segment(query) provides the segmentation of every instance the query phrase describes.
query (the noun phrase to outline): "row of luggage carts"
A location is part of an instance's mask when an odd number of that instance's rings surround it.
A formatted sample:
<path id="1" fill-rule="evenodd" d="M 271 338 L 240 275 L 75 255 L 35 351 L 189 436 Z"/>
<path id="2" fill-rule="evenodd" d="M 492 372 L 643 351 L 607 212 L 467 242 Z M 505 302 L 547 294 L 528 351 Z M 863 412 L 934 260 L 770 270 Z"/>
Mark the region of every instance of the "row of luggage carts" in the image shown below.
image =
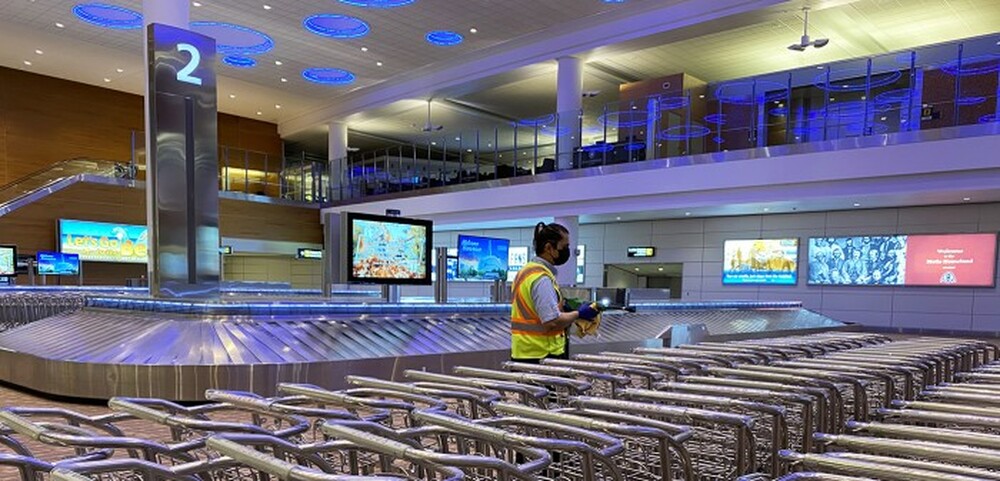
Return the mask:
<path id="1" fill-rule="evenodd" d="M 82 293 L 70 292 L 0 292 L 0 332 L 31 323 L 38 320 L 81 308 L 86 304 L 86 298 Z"/>
<path id="2" fill-rule="evenodd" d="M 247 480 L 500 480 L 583 481 L 632 480 L 739 481 L 811 479 L 847 480 L 864 479 L 1000 479 L 1000 452 L 988 454 L 990 448 L 1000 449 L 1000 415 L 988 416 L 1000 401 L 982 404 L 990 388 L 1000 392 L 1000 368 L 997 349 L 986 342 L 929 338 L 895 341 L 876 334 L 828 333 L 807 336 L 580 355 L 570 360 L 548 359 L 539 364 L 506 363 L 498 369 L 459 367 L 446 374 L 407 370 L 399 381 L 349 375 L 350 390 L 330 391 L 314 385 L 280 383 L 280 397 L 264 398 L 248 392 L 208 391 L 209 404 L 185 406 L 161 399 L 113 398 L 99 415 L 58 408 L 7 407 L 0 411 L 1 479 L 41 480 Z"/>

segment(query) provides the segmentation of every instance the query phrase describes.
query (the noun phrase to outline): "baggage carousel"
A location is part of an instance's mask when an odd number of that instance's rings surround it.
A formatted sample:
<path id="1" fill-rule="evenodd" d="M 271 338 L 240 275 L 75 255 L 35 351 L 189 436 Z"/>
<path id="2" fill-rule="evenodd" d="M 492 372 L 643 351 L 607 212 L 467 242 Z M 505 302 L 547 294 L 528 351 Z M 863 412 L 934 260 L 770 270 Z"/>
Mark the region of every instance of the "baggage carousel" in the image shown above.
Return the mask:
<path id="1" fill-rule="evenodd" d="M 505 304 L 365 304 L 281 299 L 203 303 L 87 293 L 82 306 L 0 332 L 0 381 L 55 395 L 100 399 L 121 396 L 155 397 L 185 401 L 201 401 L 206 389 L 244 390 L 272 396 L 278 382 L 312 383 L 330 389 L 344 388 L 344 375 L 355 374 L 397 379 L 406 368 L 446 373 L 454 365 L 493 367 L 509 357 L 509 306 Z M 710 340 L 772 336 L 847 328 L 845 324 L 800 307 L 799 303 L 709 302 L 640 305 L 636 312 L 606 311 L 599 336 L 571 339 L 573 354 L 661 345 L 673 326 L 704 325 Z"/>

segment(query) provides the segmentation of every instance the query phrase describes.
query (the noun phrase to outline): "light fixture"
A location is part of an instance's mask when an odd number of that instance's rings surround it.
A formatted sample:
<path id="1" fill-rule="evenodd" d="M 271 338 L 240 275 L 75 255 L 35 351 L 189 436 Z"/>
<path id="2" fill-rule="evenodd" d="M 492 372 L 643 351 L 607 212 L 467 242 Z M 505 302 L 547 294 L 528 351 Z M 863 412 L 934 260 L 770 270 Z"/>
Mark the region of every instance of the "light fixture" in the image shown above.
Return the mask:
<path id="1" fill-rule="evenodd" d="M 38 49 L 36 49 L 35 52 L 38 55 L 42 55 L 45 53 L 42 50 Z"/>
<path id="2" fill-rule="evenodd" d="M 236 95 L 234 94 L 229 94 L 229 98 L 231 99 L 235 99 L 236 97 Z"/>
<path id="3" fill-rule="evenodd" d="M 766 207 L 764 208 L 763 209 L 764 212 L 769 212 L 769 208 Z"/>
<path id="4" fill-rule="evenodd" d="M 659 267 L 658 270 L 658 271 L 662 271 L 660 272 L 664 271 L 664 268 L 663 267 Z"/>
<path id="5" fill-rule="evenodd" d="M 346 70 L 337 68 L 324 68 L 314 67 L 303 70 L 302 77 L 306 80 L 315 83 L 325 85 L 347 85 L 353 83 L 357 77 L 354 74 Z"/>
<path id="6" fill-rule="evenodd" d="M 371 30 L 369 24 L 362 19 L 346 15 L 336 14 L 315 14 L 303 20 L 303 27 L 307 30 L 319 36 L 344 39 L 349 38 L 357 38 L 366 36 Z M 362 47 L 362 51 L 367 51 L 367 47 Z"/>
<path id="7" fill-rule="evenodd" d="M 353 6 L 371 8 L 378 8 L 385 9 L 399 7 L 413 3 L 416 0 L 338 0 L 342 3 Z"/>
<path id="8" fill-rule="evenodd" d="M 256 114 L 257 115 L 259 116 L 263 114 L 262 113 L 261 111 L 257 111 Z"/>
<path id="9" fill-rule="evenodd" d="M 638 271 L 641 269 L 637 267 L 633 269 L 636 271 Z"/>
<path id="10" fill-rule="evenodd" d="M 470 147 L 468 150 L 467 148 L 467 153 L 472 153 L 473 151 Z"/>
<path id="11" fill-rule="evenodd" d="M 257 61 L 253 58 L 240 55 L 227 55 L 222 58 L 222 62 L 227 65 L 238 68 L 252 68 L 257 65 Z"/>
<path id="12" fill-rule="evenodd" d="M 283 65 L 283 62 L 279 60 L 275 60 L 274 63 L 276 66 L 280 66 Z"/>
<path id="13" fill-rule="evenodd" d="M 619 215 L 618 217 L 617 215 L 616 220 L 620 221 L 622 219 Z"/>
<path id="14" fill-rule="evenodd" d="M 116 72 L 119 73 L 124 73 L 124 69 L 122 68 L 116 68 Z"/>
<path id="15" fill-rule="evenodd" d="M 452 31 L 441 30 L 439 31 L 432 31 L 426 34 L 425 38 L 427 42 L 437 46 L 454 46 L 460 44 L 464 41 L 464 37 L 460 34 Z"/>
<path id="16" fill-rule="evenodd" d="M 971 198 L 969 197 L 964 197 L 963 200 L 964 201 L 969 202 L 967 201 L 971 201 Z"/>
<path id="17" fill-rule="evenodd" d="M 24 60 L 23 63 L 27 66 L 31 66 L 32 64 L 32 62 L 28 60 Z"/>
<path id="18" fill-rule="evenodd" d="M 703 99 L 705 98 L 705 94 L 701 94 L 697 97 L 699 97 L 699 99 Z"/>
<path id="19" fill-rule="evenodd" d="M 813 46 L 815 48 L 821 48 L 825 46 L 829 43 L 829 39 L 825 38 L 818 38 L 814 40 L 811 40 L 808 34 L 808 17 L 809 7 L 803 7 L 804 19 L 804 27 L 802 36 L 799 43 L 791 45 L 787 47 L 790 50 L 801 52 L 805 51 L 809 46 Z"/>
<path id="20" fill-rule="evenodd" d="M 469 32 L 473 34 L 478 33 L 478 32 L 477 28 L 473 27 L 474 28 L 470 28 Z M 1000 45 L 1000 43 L 997 44 Z"/>
<path id="21" fill-rule="evenodd" d="M 437 142 L 436 141 L 432 141 L 431 144 L 432 145 L 436 146 L 437 144 Z"/>
<path id="22" fill-rule="evenodd" d="M 110 29 L 119 29 L 126 30 L 143 28 L 143 18 L 141 13 L 137 11 L 122 7 L 100 3 L 82 3 L 73 7 L 73 13 L 82 21 L 97 26 Z"/>
<path id="23" fill-rule="evenodd" d="M 55 26 L 60 29 L 65 28 L 65 25 L 63 23 L 59 22 L 55 22 Z"/>
<path id="24" fill-rule="evenodd" d="M 263 4 L 263 8 L 266 10 L 271 10 L 272 8 L 271 6 L 267 4 Z"/>
<path id="25" fill-rule="evenodd" d="M 283 77 L 281 79 L 280 77 L 280 81 L 283 83 L 285 83 L 289 80 L 288 79 Z"/>
<path id="26" fill-rule="evenodd" d="M 110 83 L 111 81 L 111 79 L 109 78 L 103 78 L 103 81 L 106 83 Z"/>
<path id="27" fill-rule="evenodd" d="M 691 214 L 691 212 L 685 212 L 684 216 L 685 215 L 686 216 L 690 216 Z"/>
<path id="28" fill-rule="evenodd" d="M 457 141 L 459 141 L 462 139 L 459 137 L 455 137 L 456 142 Z"/>
<path id="29" fill-rule="evenodd" d="M 861 204 L 856 202 L 852 204 L 854 205 L 852 206 L 856 207 L 860 207 L 861 205 Z"/>
<path id="30" fill-rule="evenodd" d="M 382 61 L 378 61 L 377 60 L 376 65 L 380 67 L 383 66 L 383 62 Z"/>
<path id="31" fill-rule="evenodd" d="M 191 4 L 195 7 L 201 7 L 202 5 L 202 3 L 197 1 L 195 1 Z"/>
<path id="32" fill-rule="evenodd" d="M 363 46 L 359 49 L 363 52 L 367 52 L 369 50 L 367 46 Z"/>
<path id="33" fill-rule="evenodd" d="M 280 109 L 283 107 L 279 104 L 275 104 L 275 109 Z"/>

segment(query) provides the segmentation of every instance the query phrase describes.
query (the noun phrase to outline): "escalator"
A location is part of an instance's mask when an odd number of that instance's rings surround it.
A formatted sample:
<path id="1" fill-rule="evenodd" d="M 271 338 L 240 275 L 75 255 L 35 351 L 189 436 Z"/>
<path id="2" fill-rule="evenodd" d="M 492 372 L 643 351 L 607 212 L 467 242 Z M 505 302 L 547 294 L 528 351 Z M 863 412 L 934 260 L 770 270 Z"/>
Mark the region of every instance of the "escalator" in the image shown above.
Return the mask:
<path id="1" fill-rule="evenodd" d="M 78 159 L 71 159 L 58 162 L 44 169 L 26 176 L 0 188 L 0 218 L 20 208 L 35 202 L 79 182 L 86 182 L 121 185 L 127 185 L 134 176 L 134 170 L 129 168 L 128 164 L 124 164 L 106 160 Z"/>

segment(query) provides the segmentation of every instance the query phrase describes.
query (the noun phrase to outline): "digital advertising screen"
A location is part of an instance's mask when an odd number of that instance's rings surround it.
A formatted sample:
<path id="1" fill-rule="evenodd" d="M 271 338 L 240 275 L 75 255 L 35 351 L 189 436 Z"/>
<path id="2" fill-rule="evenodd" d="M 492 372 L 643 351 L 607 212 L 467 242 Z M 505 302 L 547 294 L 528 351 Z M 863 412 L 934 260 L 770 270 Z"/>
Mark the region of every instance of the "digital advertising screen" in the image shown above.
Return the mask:
<path id="1" fill-rule="evenodd" d="M 355 213 L 347 213 L 347 223 L 351 242 L 349 246 L 348 257 L 350 264 L 348 271 L 348 281 L 388 284 L 406 284 L 431 285 L 432 222 L 423 220 Z"/>
<path id="2" fill-rule="evenodd" d="M 796 285 L 798 268 L 798 238 L 780 239 L 726 240 L 724 244 L 723 275 L 722 284 L 727 285 Z"/>
<path id="3" fill-rule="evenodd" d="M 0 245 L 0 277 L 8 277 L 15 276 L 17 271 L 17 255 L 15 246 L 4 245 Z"/>
<path id="4" fill-rule="evenodd" d="M 993 287 L 995 279 L 997 238 L 995 233 L 978 234 L 908 235 L 833 237 L 809 238 L 809 284 L 822 285 L 880 285 L 915 286 Z"/>
<path id="5" fill-rule="evenodd" d="M 508 255 L 508 267 L 507 282 L 513 282 L 516 277 L 517 272 L 529 261 L 529 248 L 524 246 L 513 246 L 509 248 Z"/>
<path id="6" fill-rule="evenodd" d="M 148 233 L 145 225 L 120 224 L 64 219 L 59 219 L 59 252 L 77 254 L 82 261 L 125 263 L 148 263 L 147 240 Z"/>
<path id="7" fill-rule="evenodd" d="M 580 285 L 585 282 L 585 266 L 586 262 L 585 251 L 585 245 L 577 245 L 576 266 L 576 284 Z"/>
<path id="8" fill-rule="evenodd" d="M 458 235 L 458 277 L 468 280 L 488 280 L 507 279 L 508 273 L 510 240 L 464 235 Z"/>
<path id="9" fill-rule="evenodd" d="M 36 252 L 36 266 L 38 275 L 69 276 L 79 275 L 80 269 L 80 258 L 77 254 L 73 254 L 56 252 Z"/>

